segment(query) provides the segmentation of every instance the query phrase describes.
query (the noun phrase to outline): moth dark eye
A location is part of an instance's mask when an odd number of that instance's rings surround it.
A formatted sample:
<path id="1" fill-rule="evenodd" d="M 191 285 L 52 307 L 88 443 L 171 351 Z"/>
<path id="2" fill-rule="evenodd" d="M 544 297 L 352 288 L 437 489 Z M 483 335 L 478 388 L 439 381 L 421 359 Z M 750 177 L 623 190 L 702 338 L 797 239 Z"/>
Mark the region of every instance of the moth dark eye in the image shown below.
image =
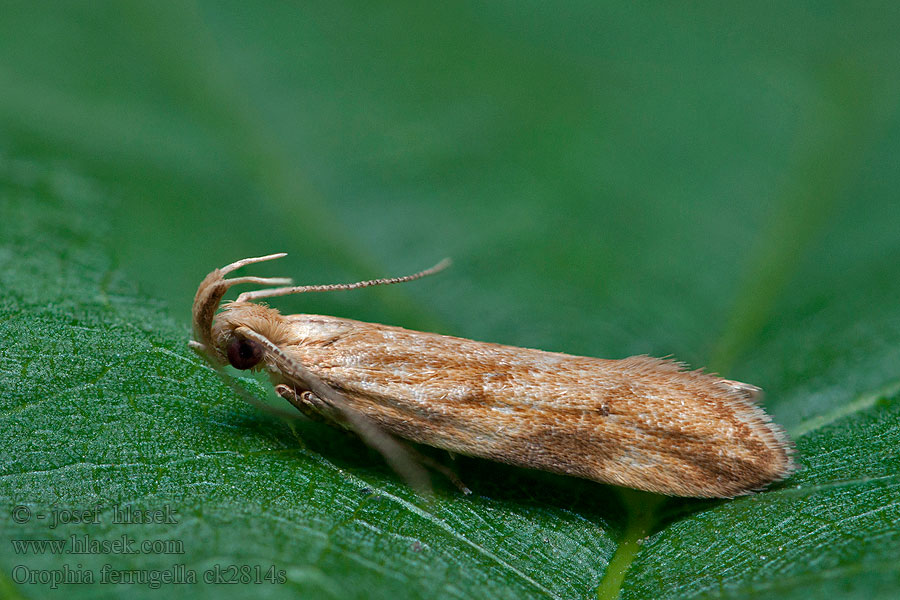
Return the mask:
<path id="1" fill-rule="evenodd" d="M 252 340 L 236 338 L 229 344 L 227 351 L 228 360 L 231 365 L 237 369 L 244 370 L 249 369 L 255 366 L 262 360 L 264 352 L 263 346 Z"/>

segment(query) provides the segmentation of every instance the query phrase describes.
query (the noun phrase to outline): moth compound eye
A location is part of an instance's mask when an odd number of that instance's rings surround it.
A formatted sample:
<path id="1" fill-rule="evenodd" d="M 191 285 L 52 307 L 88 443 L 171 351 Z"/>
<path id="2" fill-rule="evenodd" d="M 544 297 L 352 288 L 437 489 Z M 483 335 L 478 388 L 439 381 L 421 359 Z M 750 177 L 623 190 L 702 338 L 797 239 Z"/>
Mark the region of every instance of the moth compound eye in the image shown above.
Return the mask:
<path id="1" fill-rule="evenodd" d="M 234 338 L 228 346 L 227 353 L 229 363 L 235 368 L 241 370 L 246 370 L 254 367 L 262 360 L 264 352 L 263 346 L 252 340 L 240 338 Z"/>

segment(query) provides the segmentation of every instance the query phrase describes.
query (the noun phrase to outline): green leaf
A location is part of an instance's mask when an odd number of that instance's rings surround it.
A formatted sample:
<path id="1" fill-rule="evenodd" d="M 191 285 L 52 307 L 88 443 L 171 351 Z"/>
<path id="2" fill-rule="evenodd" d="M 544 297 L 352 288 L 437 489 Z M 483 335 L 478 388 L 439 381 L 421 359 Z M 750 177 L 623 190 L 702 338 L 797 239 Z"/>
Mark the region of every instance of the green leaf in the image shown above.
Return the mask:
<path id="1" fill-rule="evenodd" d="M 352 5 L 124 3 L 10 6 L 0 21 L 0 572 L 0 597 L 118 598 L 122 597 L 485 598 L 895 597 L 900 591 L 900 273 L 899 66 L 896 10 L 805 5 L 740 8 L 536 3 Z M 795 438 L 802 471 L 759 495 L 719 501 L 672 499 L 460 457 L 451 465 L 475 494 L 465 497 L 443 481 L 432 499 L 419 498 L 360 441 L 319 424 L 281 419 L 251 406 L 188 348 L 191 298 L 206 272 L 239 258 L 284 250 L 290 257 L 251 270 L 321 284 L 410 273 L 452 255 L 453 270 L 403 286 L 272 302 L 286 311 L 333 314 L 485 340 L 611 358 L 642 353 L 673 356 L 764 387 L 766 408 Z M 250 395 L 277 402 L 263 380 L 239 378 Z M 139 511 L 164 522 L 119 522 Z M 191 574 L 199 581 L 182 585 L 163 579 Z"/>

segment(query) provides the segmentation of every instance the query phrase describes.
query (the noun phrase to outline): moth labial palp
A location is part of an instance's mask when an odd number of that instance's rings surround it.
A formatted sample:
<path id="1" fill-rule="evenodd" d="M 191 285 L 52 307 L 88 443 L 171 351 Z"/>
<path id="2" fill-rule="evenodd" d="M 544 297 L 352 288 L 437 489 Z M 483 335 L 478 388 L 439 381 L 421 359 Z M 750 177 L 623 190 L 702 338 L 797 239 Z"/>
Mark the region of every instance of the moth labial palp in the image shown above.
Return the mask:
<path id="1" fill-rule="evenodd" d="M 642 356 L 609 360 L 494 344 L 323 315 L 300 314 L 288 315 L 253 301 L 297 293 L 344 290 L 411 281 L 446 268 L 447 261 L 410 276 L 333 285 L 289 286 L 289 279 L 244 277 L 228 279 L 224 276 L 241 266 L 282 257 L 283 253 L 238 261 L 209 274 L 198 288 L 193 307 L 194 339 L 190 345 L 217 365 L 229 364 L 240 369 L 265 369 L 278 393 L 304 414 L 349 428 L 378 450 L 403 477 L 420 490 L 428 487 L 423 461 L 395 439 L 400 438 L 462 454 L 670 495 L 696 497 L 730 497 L 750 493 L 788 476 L 796 469 L 790 438 L 757 404 L 761 393 L 758 387 L 686 368 L 679 362 Z M 243 293 L 217 310 L 228 288 L 244 282 L 277 287 Z"/>

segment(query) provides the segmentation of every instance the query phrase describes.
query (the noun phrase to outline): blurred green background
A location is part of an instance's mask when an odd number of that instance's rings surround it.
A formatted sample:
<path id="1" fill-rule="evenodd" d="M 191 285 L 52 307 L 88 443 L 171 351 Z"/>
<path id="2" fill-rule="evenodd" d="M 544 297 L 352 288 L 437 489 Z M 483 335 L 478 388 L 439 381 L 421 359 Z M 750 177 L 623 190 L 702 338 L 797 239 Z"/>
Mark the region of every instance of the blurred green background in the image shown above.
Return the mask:
<path id="1" fill-rule="evenodd" d="M 118 282 L 173 320 L 172 350 L 182 353 L 195 286 L 209 270 L 243 257 L 286 250 L 289 258 L 254 268 L 254 274 L 291 276 L 300 283 L 329 283 L 411 273 L 450 255 L 454 268 L 424 282 L 386 289 L 274 301 L 289 312 L 320 312 L 523 346 L 613 358 L 636 354 L 671 355 L 766 388 L 768 410 L 797 437 L 881 406 L 895 426 L 900 365 L 900 164 L 900 9 L 895 2 L 696 3 L 530 2 L 164 2 L 4 3 L 0 6 L 0 156 L 7 185 L 46 179 L 59 195 L 84 194 L 95 212 L 79 211 L 77 233 L 59 246 L 60 261 L 84 238 L 100 245 Z M 621 588 L 626 597 L 755 596 L 758 592 L 802 596 L 812 590 L 890 596 L 900 577 L 888 559 L 900 546 L 890 529 L 860 533 L 880 549 L 870 565 L 859 545 L 843 571 L 807 560 L 824 552 L 818 541 L 766 571 L 769 584 L 762 592 L 748 584 L 762 567 L 739 560 L 713 577 L 683 567 L 679 587 L 668 588 L 662 574 L 697 548 L 671 540 L 614 559 L 632 571 L 611 577 L 606 566 L 635 528 L 625 509 L 586 516 L 573 506 L 550 508 L 605 524 L 594 561 L 517 566 L 542 586 L 501 588 L 514 595 L 611 597 Z M 437 578 L 420 588 L 388 576 L 380 592 L 352 586 L 353 573 L 325 572 L 340 594 L 480 597 L 499 588 Z M 858 462 L 897 491 L 897 458 L 864 454 Z M 823 447 L 839 455 L 867 439 L 856 424 L 843 442 L 800 441 L 801 453 Z M 807 463 L 806 477 L 827 486 L 841 478 L 836 465 L 818 471 Z M 847 510 L 897 512 L 897 501 L 856 507 L 849 494 Z M 20 250 L 9 233 L 2 259 L 8 269 Z M 612 502 L 616 495 L 595 485 L 580 490 Z M 367 546 L 361 556 L 399 569 Z M 10 594 L 39 598 L 29 587 L 10 588 Z M 804 536 L 802 525 L 774 547 Z M 571 586 L 549 580 L 564 575 L 579 580 Z M 782 523 L 779 504 L 766 526 Z M 488 520 L 489 502 L 472 514 Z M 545 514 L 536 529 L 555 527 Z M 492 580 L 489 567 L 472 580 Z"/>

